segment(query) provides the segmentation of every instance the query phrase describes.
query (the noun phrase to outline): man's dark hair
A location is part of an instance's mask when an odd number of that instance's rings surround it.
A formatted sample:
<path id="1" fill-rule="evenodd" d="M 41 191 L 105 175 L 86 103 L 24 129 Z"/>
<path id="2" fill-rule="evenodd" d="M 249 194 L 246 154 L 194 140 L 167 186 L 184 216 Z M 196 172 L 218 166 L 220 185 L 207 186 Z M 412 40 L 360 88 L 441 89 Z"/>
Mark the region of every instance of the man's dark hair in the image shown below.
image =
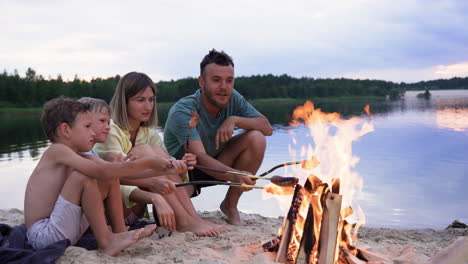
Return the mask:
<path id="1" fill-rule="evenodd" d="M 234 67 L 234 64 L 232 58 L 227 54 L 223 51 L 218 52 L 217 50 L 213 49 L 205 56 L 200 64 L 200 75 L 203 75 L 206 65 L 211 64 L 209 63 L 214 63 L 221 66 L 228 66 L 230 65 Z"/>
<path id="2" fill-rule="evenodd" d="M 63 96 L 62 96 L 52 99 L 44 104 L 43 109 L 41 115 L 41 121 L 44 132 L 49 140 L 52 142 L 55 142 L 57 134 L 57 128 L 63 123 L 67 123 L 71 128 L 76 118 L 79 113 L 84 113 L 90 111 L 90 105 L 86 103 L 79 102 L 75 99 Z"/>

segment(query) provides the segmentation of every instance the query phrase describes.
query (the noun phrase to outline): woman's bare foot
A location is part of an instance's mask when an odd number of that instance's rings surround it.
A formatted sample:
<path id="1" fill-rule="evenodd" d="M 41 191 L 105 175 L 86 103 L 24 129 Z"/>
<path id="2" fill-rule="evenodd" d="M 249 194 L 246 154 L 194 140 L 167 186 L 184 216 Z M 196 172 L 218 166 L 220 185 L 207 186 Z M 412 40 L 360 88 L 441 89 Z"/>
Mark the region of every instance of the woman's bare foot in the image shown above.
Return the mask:
<path id="1" fill-rule="evenodd" d="M 203 220 L 204 221 L 211 225 L 216 230 L 218 234 L 225 232 L 229 232 L 231 231 L 227 226 L 223 225 L 221 225 L 210 222 Z"/>
<path id="2" fill-rule="evenodd" d="M 211 224 L 204 221 L 201 221 L 197 219 L 192 219 L 192 221 L 184 223 L 178 223 L 177 227 L 177 231 L 182 232 L 191 232 L 198 236 L 216 236 L 218 233 L 214 227 Z"/>
<path id="3" fill-rule="evenodd" d="M 223 201 L 220 205 L 220 210 L 226 215 L 228 219 L 228 223 L 232 225 L 241 225 L 240 216 L 237 207 L 228 207 L 225 202 L 225 200 L 223 200 Z"/>
<path id="4" fill-rule="evenodd" d="M 157 227 L 157 225 L 155 224 L 150 224 L 152 225 L 147 225 L 143 228 L 142 228 L 143 230 L 140 235 L 139 238 L 139 239 L 150 236 Z"/>
<path id="5" fill-rule="evenodd" d="M 138 230 L 127 231 L 129 232 L 114 233 L 110 233 L 111 235 L 108 244 L 105 248 L 99 248 L 99 251 L 107 255 L 113 256 L 119 253 L 120 252 L 124 249 L 134 244 L 139 240 L 144 229 L 136 229 Z"/>

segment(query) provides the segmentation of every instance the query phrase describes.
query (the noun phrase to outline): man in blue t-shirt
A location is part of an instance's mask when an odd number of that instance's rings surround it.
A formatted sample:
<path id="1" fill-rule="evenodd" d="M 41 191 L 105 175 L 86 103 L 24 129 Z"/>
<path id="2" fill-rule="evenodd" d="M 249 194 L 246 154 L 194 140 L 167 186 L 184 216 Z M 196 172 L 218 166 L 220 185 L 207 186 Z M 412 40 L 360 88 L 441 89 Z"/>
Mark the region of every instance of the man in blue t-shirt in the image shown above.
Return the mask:
<path id="1" fill-rule="evenodd" d="M 164 131 L 164 142 L 170 155 L 180 159 L 185 152 L 196 154 L 198 165 L 226 171 L 246 172 L 250 174 L 255 174 L 262 163 L 266 146 L 265 136 L 271 136 L 272 128 L 266 117 L 261 114 L 234 89 L 234 64 L 231 57 L 222 51 L 219 52 L 213 49 L 204 58 L 200 64 L 200 75 L 198 79 L 200 89 L 193 94 L 181 99 L 170 109 Z M 240 219 L 237 205 L 240 197 L 245 190 L 237 187 L 230 187 L 219 208 L 228 217 L 229 224 L 240 225 Z M 195 169 L 191 174 L 191 181 L 210 180 L 221 180 L 251 185 L 256 183 L 249 177 Z M 198 125 L 193 128 L 188 127 L 192 112 L 197 112 L 199 117 Z M 200 188 L 208 185 L 196 185 L 194 189 L 188 190 L 196 195 L 200 193 Z M 234 136 L 233 132 L 235 127 L 246 130 Z"/>

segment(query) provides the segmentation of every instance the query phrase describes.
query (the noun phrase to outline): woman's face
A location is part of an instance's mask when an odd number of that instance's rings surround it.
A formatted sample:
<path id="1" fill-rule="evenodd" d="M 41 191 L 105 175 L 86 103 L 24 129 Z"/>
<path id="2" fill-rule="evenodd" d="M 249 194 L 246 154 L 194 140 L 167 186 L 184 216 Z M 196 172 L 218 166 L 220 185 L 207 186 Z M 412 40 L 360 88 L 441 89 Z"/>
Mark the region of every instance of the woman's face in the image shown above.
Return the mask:
<path id="1" fill-rule="evenodd" d="M 155 107 L 155 95 L 151 87 L 149 86 L 143 90 L 139 93 L 134 96 L 129 98 L 127 105 L 128 120 L 130 124 L 134 129 L 138 128 L 142 122 L 148 121 Z"/>

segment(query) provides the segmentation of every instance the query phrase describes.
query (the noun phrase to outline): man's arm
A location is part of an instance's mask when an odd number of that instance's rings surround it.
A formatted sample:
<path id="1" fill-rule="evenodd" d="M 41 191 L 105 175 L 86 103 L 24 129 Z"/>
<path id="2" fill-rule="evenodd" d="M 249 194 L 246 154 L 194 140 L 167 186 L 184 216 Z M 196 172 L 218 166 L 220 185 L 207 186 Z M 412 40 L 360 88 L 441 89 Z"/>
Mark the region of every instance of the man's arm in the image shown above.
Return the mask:
<path id="1" fill-rule="evenodd" d="M 242 172 L 238 170 L 230 167 L 215 159 L 211 157 L 206 153 L 205 149 L 201 140 L 195 140 L 190 142 L 187 152 L 191 153 L 197 156 L 197 164 L 198 164 L 215 169 L 227 171 L 233 171 Z M 245 176 L 233 175 L 222 173 L 210 171 L 203 171 L 218 180 L 222 180 L 227 181 L 242 183 L 250 185 L 254 185 L 256 183 L 249 178 Z"/>
<path id="2" fill-rule="evenodd" d="M 249 130 L 258 130 L 266 136 L 270 136 L 272 133 L 272 128 L 267 118 L 261 114 L 256 117 L 246 117 L 232 116 L 228 117 L 218 129 L 215 140 L 216 148 L 218 150 L 220 143 L 226 142 L 231 139 L 233 134 L 234 128 L 236 126 L 242 129 Z"/>

